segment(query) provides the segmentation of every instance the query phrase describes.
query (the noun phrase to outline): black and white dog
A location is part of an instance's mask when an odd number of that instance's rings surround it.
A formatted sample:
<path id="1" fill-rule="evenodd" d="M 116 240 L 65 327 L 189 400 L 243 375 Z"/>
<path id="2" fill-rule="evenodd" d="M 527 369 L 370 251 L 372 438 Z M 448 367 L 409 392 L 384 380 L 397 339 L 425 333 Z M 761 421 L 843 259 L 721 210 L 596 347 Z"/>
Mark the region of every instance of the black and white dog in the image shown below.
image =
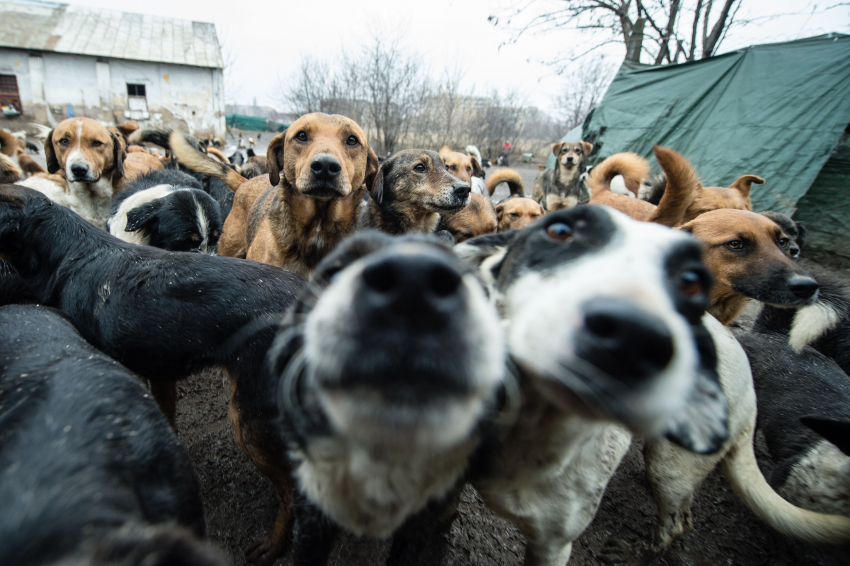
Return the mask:
<path id="1" fill-rule="evenodd" d="M 320 263 L 302 301 L 292 310 L 269 354 L 269 370 L 279 382 L 279 403 L 287 432 L 300 496 L 296 498 L 294 562 L 297 566 L 325 564 L 334 523 L 361 536 L 388 537 L 432 503 L 443 502 L 458 490 L 469 461 L 482 439 L 482 426 L 492 414 L 505 369 L 505 346 L 498 317 L 476 275 L 437 239 L 411 235 L 395 238 L 376 231 L 365 231 L 348 240 Z M 388 563 L 407 564 L 416 553 L 403 538 L 396 537 Z"/>
<path id="2" fill-rule="evenodd" d="M 191 176 L 176 170 L 158 170 L 149 173 L 137 179 L 113 201 L 110 217 L 107 222 L 109 233 L 124 241 L 140 245 L 148 245 L 171 251 L 193 251 L 215 255 L 223 224 L 219 204 L 203 190 L 199 181 Z"/>
<path id="3" fill-rule="evenodd" d="M 473 485 L 495 511 L 516 524 L 527 538 L 526 564 L 562 566 L 569 560 L 572 543 L 592 521 L 608 481 L 631 443 L 631 432 L 651 437 L 665 436 L 691 451 L 709 453 L 718 450 L 727 438 L 726 402 L 718 381 L 714 343 L 702 323 L 711 278 L 701 259 L 700 244 L 687 235 L 654 224 L 640 223 L 606 207 L 581 206 L 551 213 L 525 229 L 476 238 L 456 247 L 458 254 L 478 266 L 507 325 L 509 353 L 520 369 L 523 402 L 516 425 L 493 453 L 482 476 L 472 478 Z"/>
<path id="4" fill-rule="evenodd" d="M 37 564 L 145 564 L 152 566 L 176 564 L 219 566 L 226 561 L 196 538 L 205 536 L 205 524 L 198 480 L 185 447 L 180 443 L 144 386 L 128 370 L 90 346 L 64 315 L 52 309 L 34 305 L 13 305 L 0 308 L 0 510 L 0 563 L 9 566 Z"/>
<path id="5" fill-rule="evenodd" d="M 776 465 L 771 477 L 771 484 L 784 498 L 798 506 L 822 513 L 850 516 L 850 378 L 830 359 L 808 346 L 796 353 L 788 344 L 786 336 L 772 332 L 753 333 L 738 337 L 750 360 L 758 401 L 758 425 L 763 434 L 772 459 Z"/>

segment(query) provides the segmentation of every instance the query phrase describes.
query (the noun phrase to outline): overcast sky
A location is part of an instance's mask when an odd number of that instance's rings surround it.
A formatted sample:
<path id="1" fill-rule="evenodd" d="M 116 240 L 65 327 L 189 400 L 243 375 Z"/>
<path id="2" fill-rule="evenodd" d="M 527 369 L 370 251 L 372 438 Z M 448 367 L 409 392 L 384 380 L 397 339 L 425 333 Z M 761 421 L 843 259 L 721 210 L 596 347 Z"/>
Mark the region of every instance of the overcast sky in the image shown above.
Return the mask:
<path id="1" fill-rule="evenodd" d="M 219 37 L 235 57 L 234 78 L 240 85 L 238 103 L 251 103 L 254 96 L 260 105 L 281 106 L 274 101 L 278 75 L 286 77 L 297 67 L 302 54 L 322 58 L 338 56 L 343 50 L 356 50 L 376 32 L 387 35 L 401 34 L 403 43 L 422 55 L 423 65 L 436 74 L 446 67 L 458 66 L 464 73 L 463 88 L 484 92 L 494 88 L 520 91 L 529 103 L 548 111 L 563 79 L 541 62 L 585 42 L 583 38 L 571 30 L 522 36 L 516 43 L 499 46 L 513 36 L 509 28 L 488 23 L 488 15 L 508 16 L 514 7 L 528 4 L 530 0 L 286 0 L 280 1 L 260 0 L 66 0 L 70 3 L 215 23 Z M 850 5 L 828 10 L 823 9 L 842 0 L 811 3 L 807 0 L 745 0 L 738 16 L 750 19 L 777 13 L 787 15 L 731 31 L 721 47 L 721 52 L 753 44 L 780 41 L 831 32 L 850 33 Z M 609 60 L 620 62 L 625 49 L 618 45 L 608 49 Z M 559 2 L 553 0 L 538 0 L 528 9 L 535 12 Z"/>

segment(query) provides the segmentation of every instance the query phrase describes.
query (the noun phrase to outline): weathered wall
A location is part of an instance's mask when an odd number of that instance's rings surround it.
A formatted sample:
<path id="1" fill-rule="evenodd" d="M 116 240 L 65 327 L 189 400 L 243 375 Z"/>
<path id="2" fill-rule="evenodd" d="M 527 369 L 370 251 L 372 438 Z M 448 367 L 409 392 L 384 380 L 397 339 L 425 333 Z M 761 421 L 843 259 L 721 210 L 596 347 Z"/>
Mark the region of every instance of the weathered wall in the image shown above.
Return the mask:
<path id="1" fill-rule="evenodd" d="M 212 135 L 223 138 L 225 131 L 223 79 L 221 69 L 121 60 L 98 60 L 93 57 L 51 53 L 43 53 L 40 57 L 31 55 L 26 51 L 0 48 L 0 74 L 16 74 L 25 113 L 35 121 L 51 124 L 46 112 L 48 106 L 56 122 L 66 117 L 68 103 L 72 105 L 75 116 L 87 116 L 111 123 L 135 119 L 144 126 L 164 126 L 180 129 L 201 137 Z M 145 84 L 148 111 L 146 115 L 130 112 L 126 84 Z"/>

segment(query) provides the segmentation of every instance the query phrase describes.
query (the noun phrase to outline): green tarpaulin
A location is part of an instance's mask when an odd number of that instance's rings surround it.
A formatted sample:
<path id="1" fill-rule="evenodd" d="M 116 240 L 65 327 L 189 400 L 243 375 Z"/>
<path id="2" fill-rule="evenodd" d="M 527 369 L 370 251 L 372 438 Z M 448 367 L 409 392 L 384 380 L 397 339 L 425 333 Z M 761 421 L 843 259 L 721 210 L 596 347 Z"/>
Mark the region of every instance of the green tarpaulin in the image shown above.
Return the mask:
<path id="1" fill-rule="evenodd" d="M 282 132 L 288 127 L 288 124 L 283 124 L 262 118 L 248 116 L 244 115 L 235 114 L 226 116 L 226 123 L 228 127 L 249 131 L 259 131 Z"/>
<path id="2" fill-rule="evenodd" d="M 653 142 L 670 147 L 689 157 L 706 185 L 727 186 L 742 174 L 757 174 L 768 181 L 763 186 L 754 185 L 752 197 L 755 211 L 772 210 L 805 217 L 813 231 L 843 238 L 844 253 L 850 254 L 850 216 L 850 171 L 846 151 L 843 158 L 835 152 L 850 120 L 850 36 L 833 34 L 791 42 L 759 45 L 700 61 L 668 66 L 623 65 L 598 107 L 584 121 L 582 139 L 594 142 L 599 148 L 591 163 L 618 152 L 631 151 L 650 157 Z M 823 171 L 823 179 L 815 183 L 830 157 L 836 172 Z M 818 191 L 804 200 L 811 188 Z M 822 215 L 810 207 L 824 208 Z"/>

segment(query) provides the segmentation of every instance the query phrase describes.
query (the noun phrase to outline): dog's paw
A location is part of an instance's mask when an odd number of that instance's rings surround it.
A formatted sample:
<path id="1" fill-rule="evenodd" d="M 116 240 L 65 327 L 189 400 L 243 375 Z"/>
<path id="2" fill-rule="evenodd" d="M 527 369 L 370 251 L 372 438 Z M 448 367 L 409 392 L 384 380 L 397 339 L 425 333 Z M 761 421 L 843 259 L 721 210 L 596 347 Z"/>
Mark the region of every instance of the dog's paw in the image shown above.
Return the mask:
<path id="1" fill-rule="evenodd" d="M 266 536 L 256 540 L 250 544 L 246 550 L 246 559 L 248 563 L 260 566 L 271 566 L 279 557 L 283 555 L 286 546 L 284 540 L 272 541 L 271 537 Z"/>
<path id="2" fill-rule="evenodd" d="M 654 555 L 644 540 L 638 537 L 633 537 L 625 538 L 615 537 L 607 540 L 605 544 L 597 556 L 601 564 L 610 565 L 618 565 L 643 566 L 648 564 Z"/>

